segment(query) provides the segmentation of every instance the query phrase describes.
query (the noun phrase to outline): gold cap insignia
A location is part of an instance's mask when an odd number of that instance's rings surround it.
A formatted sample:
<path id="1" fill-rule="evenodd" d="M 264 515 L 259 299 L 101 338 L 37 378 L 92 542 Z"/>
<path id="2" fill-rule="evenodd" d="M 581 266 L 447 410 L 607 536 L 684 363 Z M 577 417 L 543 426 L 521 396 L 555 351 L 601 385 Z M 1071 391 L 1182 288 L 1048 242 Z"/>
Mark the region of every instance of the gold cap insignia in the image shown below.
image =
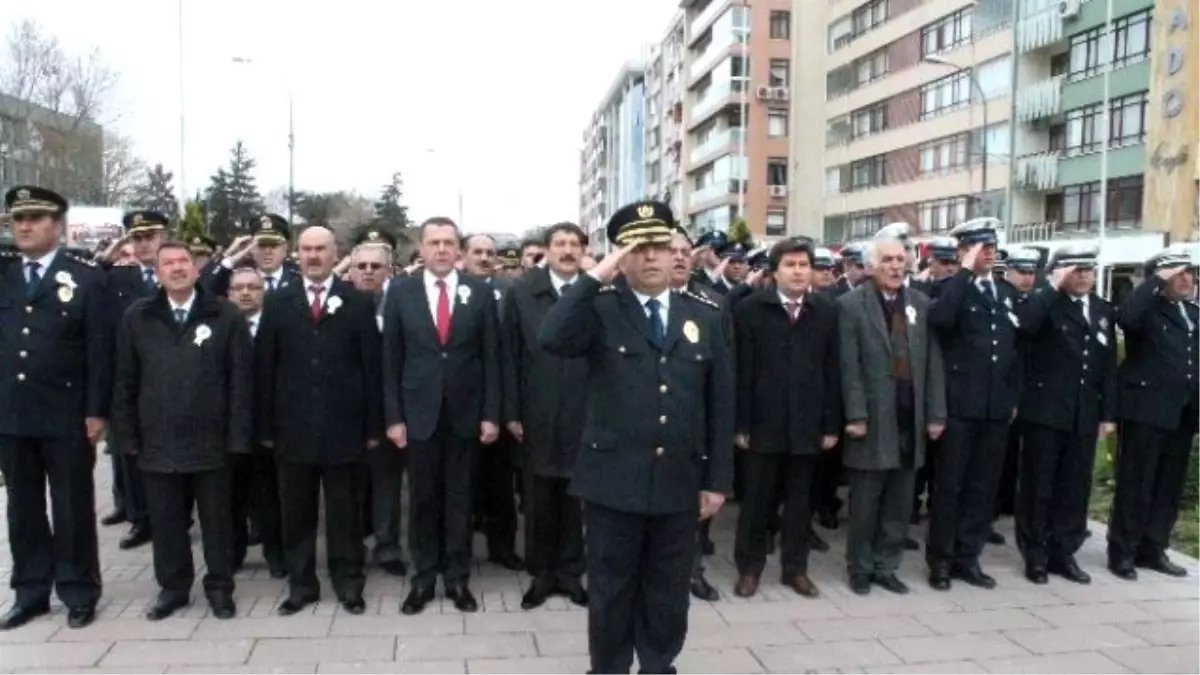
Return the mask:
<path id="1" fill-rule="evenodd" d="M 368 239 L 372 241 L 377 241 L 380 237 L 379 231 L 370 231 L 368 235 Z"/>
<path id="2" fill-rule="evenodd" d="M 263 216 L 260 220 L 261 225 L 263 230 L 271 230 L 273 226 L 271 219 L 267 216 Z"/>
<path id="3" fill-rule="evenodd" d="M 144 217 L 140 214 L 135 214 L 132 219 L 132 224 L 136 226 L 144 223 Z"/>
<path id="4" fill-rule="evenodd" d="M 16 195 L 18 199 L 22 200 L 26 200 L 30 199 L 30 193 L 28 189 L 19 189 Z"/>
<path id="5" fill-rule="evenodd" d="M 194 237 L 192 242 L 194 245 L 198 245 L 202 244 L 202 240 L 198 237 Z"/>
<path id="6" fill-rule="evenodd" d="M 646 219 L 651 218 L 654 214 L 654 209 L 652 205 L 648 204 L 642 204 L 637 209 L 637 214 L 639 218 Z"/>

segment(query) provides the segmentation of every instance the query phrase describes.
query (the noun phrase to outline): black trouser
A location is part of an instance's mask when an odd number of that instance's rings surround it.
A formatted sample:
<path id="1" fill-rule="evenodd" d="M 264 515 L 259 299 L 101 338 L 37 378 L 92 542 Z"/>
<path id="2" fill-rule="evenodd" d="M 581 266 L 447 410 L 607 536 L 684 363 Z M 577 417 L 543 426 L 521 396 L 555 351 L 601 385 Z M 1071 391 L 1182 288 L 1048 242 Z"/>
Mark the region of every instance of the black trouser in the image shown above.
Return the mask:
<path id="1" fill-rule="evenodd" d="M 1023 477 L 1019 465 L 1024 424 L 1014 423 L 1010 426 L 1007 438 L 1005 456 L 996 501 L 996 516 L 1013 515 L 1017 510 L 1018 488 L 1019 479 Z"/>
<path id="2" fill-rule="evenodd" d="M 1116 457 L 1116 488 L 1108 526 L 1108 553 L 1110 560 L 1126 561 L 1161 555 L 1168 547 L 1172 530 L 1178 516 L 1179 505 L 1187 478 L 1189 458 L 1196 426 L 1196 409 L 1185 410 L 1179 426 L 1174 431 L 1138 422 L 1120 422 L 1119 447 Z"/>
<path id="3" fill-rule="evenodd" d="M 408 465 L 410 494 L 409 546 L 414 568 L 412 583 L 414 588 L 433 588 L 440 573 L 446 587 L 466 584 L 470 575 L 473 530 L 472 525 L 475 466 L 480 449 L 477 438 L 456 438 L 446 416 L 441 417 L 437 431 L 428 439 L 420 441 L 410 440 Z"/>
<path id="4" fill-rule="evenodd" d="M 152 546 L 155 575 L 164 596 L 176 599 L 188 599 L 195 577 L 188 523 L 191 516 L 193 497 L 198 511 L 206 570 L 203 580 L 203 587 L 208 598 L 232 595 L 234 587 L 233 531 L 231 471 L 226 467 L 214 470 L 191 473 L 166 473 L 142 472 L 153 535 Z"/>
<path id="5" fill-rule="evenodd" d="M 776 481 L 782 476 L 785 482 L 785 495 L 781 530 L 780 561 L 783 578 L 788 580 L 793 574 L 806 572 L 811 528 L 811 490 L 814 471 L 818 461 L 818 455 L 793 455 L 781 453 L 762 453 L 750 451 L 743 454 L 746 489 L 738 519 L 735 546 L 735 560 L 740 574 L 760 576 L 765 565 L 769 539 L 768 519 L 775 508 Z"/>
<path id="6" fill-rule="evenodd" d="M 120 461 L 124 494 L 123 504 L 127 522 L 134 526 L 150 526 L 147 502 L 141 471 L 138 465 L 137 458 L 121 453 L 118 445 L 114 457 L 119 457 Z"/>
<path id="7" fill-rule="evenodd" d="M 815 513 L 837 516 L 842 506 L 841 500 L 838 496 L 838 489 L 840 485 L 843 471 L 841 445 L 821 453 L 817 458 L 812 485 L 812 508 Z"/>
<path id="8" fill-rule="evenodd" d="M 1020 546 L 1026 562 L 1044 565 L 1051 560 L 1061 560 L 1074 555 L 1086 539 L 1088 511 L 1097 439 L 1096 434 L 1082 435 L 1053 429 L 1039 424 L 1023 423 L 1024 445 L 1020 455 L 1020 489 L 1016 523 Z"/>
<path id="9" fill-rule="evenodd" d="M 260 537 L 264 559 L 270 564 L 283 566 L 282 513 L 279 490 L 279 478 L 274 459 L 269 450 L 264 449 L 255 455 L 239 455 L 234 458 L 232 469 L 233 548 L 235 568 L 241 565 L 246 557 L 251 522 L 256 527 Z"/>
<path id="10" fill-rule="evenodd" d="M 118 455 L 113 452 L 110 439 L 110 445 L 106 454 L 108 454 L 111 471 L 111 490 L 114 509 L 114 512 L 123 515 L 125 514 L 125 499 L 124 476 L 121 459 Z"/>
<path id="11" fill-rule="evenodd" d="M 950 417 L 941 440 L 940 456 L 934 477 L 929 521 L 926 557 L 929 564 L 944 563 L 966 565 L 975 565 L 992 529 L 995 512 L 995 497 L 1002 469 L 1009 420 L 972 420 Z"/>
<path id="12" fill-rule="evenodd" d="M 288 573 L 291 599 L 319 597 L 320 586 L 316 573 L 316 544 L 321 493 L 324 492 L 326 524 L 325 531 L 328 565 L 332 585 L 338 600 L 345 601 L 361 598 L 365 584 L 365 553 L 362 533 L 360 496 L 363 467 L 361 463 L 318 465 L 279 461 L 277 465 L 283 517 L 284 562 Z"/>
<path id="13" fill-rule="evenodd" d="M 527 571 L 533 578 L 542 577 L 564 583 L 578 581 L 584 572 L 583 529 L 582 507 L 579 499 L 568 493 L 570 478 L 539 476 L 527 471 L 525 492 L 527 496 L 526 513 L 525 547 Z"/>
<path id="14" fill-rule="evenodd" d="M 701 522 L 697 525 L 696 532 L 696 542 L 693 554 L 693 558 L 691 575 L 693 580 L 702 578 L 705 572 L 703 546 L 704 542 L 709 540 L 709 532 L 711 528 L 712 517 Z"/>
<path id="15" fill-rule="evenodd" d="M 369 483 L 369 509 L 375 542 L 373 556 L 376 564 L 396 563 L 405 561 L 401 537 L 401 504 L 404 476 L 407 460 L 407 451 L 399 449 L 389 441 L 385 440 L 377 447 L 367 451 L 367 462 L 370 470 Z"/>
<path id="16" fill-rule="evenodd" d="M 916 471 L 913 495 L 912 513 L 919 513 L 922 495 L 926 496 L 926 510 L 931 505 L 933 485 L 937 459 L 941 453 L 942 441 L 940 436 L 937 440 L 926 438 L 926 453 L 924 465 Z"/>
<path id="17" fill-rule="evenodd" d="M 509 556 L 515 553 L 515 542 L 518 526 L 515 499 L 513 461 L 514 441 L 503 431 L 498 440 L 492 445 L 481 448 L 477 463 L 476 493 L 474 503 L 475 512 L 480 516 L 487 542 L 489 557 Z"/>
<path id="18" fill-rule="evenodd" d="M 0 467 L 5 478 L 9 543 L 13 562 L 10 585 L 15 592 L 14 606 L 28 606 L 48 601 L 52 586 L 65 605 L 72 608 L 94 606 L 102 594 L 94 497 L 93 473 L 96 459 L 95 449 L 84 437 L 82 423 L 78 433 L 69 436 L 40 438 L 0 436 Z M 49 522 L 47 518 L 46 492 L 48 482 L 51 499 Z"/>
<path id="19" fill-rule="evenodd" d="M 589 502 L 585 506 L 587 567 L 589 580 L 588 635 L 591 673 L 629 673 L 635 651 L 643 673 L 666 673 L 684 646 L 688 624 L 690 573 L 696 538 L 697 511 L 652 515 L 627 513 Z"/>
<path id="20" fill-rule="evenodd" d="M 850 577 L 893 574 L 898 569 L 905 547 L 911 512 L 915 482 L 915 473 L 912 469 L 864 470 L 849 469 L 849 514 L 846 557 L 848 572 Z"/>

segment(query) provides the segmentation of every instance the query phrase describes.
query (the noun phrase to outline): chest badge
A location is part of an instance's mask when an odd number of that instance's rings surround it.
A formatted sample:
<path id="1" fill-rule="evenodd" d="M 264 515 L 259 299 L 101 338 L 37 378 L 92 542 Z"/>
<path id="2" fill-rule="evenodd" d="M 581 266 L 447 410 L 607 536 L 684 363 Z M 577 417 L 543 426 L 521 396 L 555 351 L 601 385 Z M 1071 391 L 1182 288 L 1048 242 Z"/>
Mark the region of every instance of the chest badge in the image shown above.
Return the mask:
<path id="1" fill-rule="evenodd" d="M 59 286 L 56 293 L 60 301 L 64 303 L 68 303 L 74 298 L 74 291 L 76 284 L 71 274 L 65 270 L 60 270 L 55 276 L 55 281 Z"/>
<path id="2" fill-rule="evenodd" d="M 699 328 L 695 322 L 688 320 L 683 326 L 683 332 L 684 336 L 690 343 L 694 344 L 698 343 L 700 336 Z"/>
<path id="3" fill-rule="evenodd" d="M 1098 321 L 1099 328 L 1103 331 L 1108 331 L 1108 321 L 1106 317 L 1101 317 Z"/>

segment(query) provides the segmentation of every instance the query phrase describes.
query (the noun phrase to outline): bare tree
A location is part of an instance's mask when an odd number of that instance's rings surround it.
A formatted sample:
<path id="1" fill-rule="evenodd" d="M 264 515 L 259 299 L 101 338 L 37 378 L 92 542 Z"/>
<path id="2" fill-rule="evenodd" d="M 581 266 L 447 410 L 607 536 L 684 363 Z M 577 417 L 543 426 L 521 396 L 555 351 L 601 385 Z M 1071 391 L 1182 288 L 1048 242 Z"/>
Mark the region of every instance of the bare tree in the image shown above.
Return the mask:
<path id="1" fill-rule="evenodd" d="M 134 154 L 131 140 L 127 137 L 111 134 L 106 134 L 103 156 L 104 178 L 102 199 L 105 206 L 125 206 L 133 195 L 139 180 L 147 171 L 146 163 Z"/>

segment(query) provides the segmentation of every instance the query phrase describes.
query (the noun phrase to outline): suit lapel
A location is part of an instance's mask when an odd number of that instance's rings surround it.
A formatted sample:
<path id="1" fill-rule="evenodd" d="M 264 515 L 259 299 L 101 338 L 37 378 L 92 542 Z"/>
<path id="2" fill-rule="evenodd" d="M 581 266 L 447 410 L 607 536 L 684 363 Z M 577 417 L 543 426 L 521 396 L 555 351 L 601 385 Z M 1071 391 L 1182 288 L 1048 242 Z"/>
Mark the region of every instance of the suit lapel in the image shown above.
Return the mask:
<path id="1" fill-rule="evenodd" d="M 413 281 L 411 292 L 401 294 L 402 301 L 408 303 L 410 312 L 415 313 L 415 319 L 423 328 L 430 342 L 435 345 L 439 344 L 436 327 L 433 316 L 434 309 L 430 305 L 427 294 L 423 275 L 412 277 Z"/>
<path id="2" fill-rule="evenodd" d="M 1164 301 L 1160 306 L 1159 311 L 1165 314 L 1167 318 L 1186 332 L 1189 330 L 1186 319 L 1181 312 L 1186 310 L 1186 306 L 1168 301 Z"/>
<path id="3" fill-rule="evenodd" d="M 682 334 L 682 326 L 686 319 L 681 296 L 677 294 L 672 294 L 670 305 L 668 309 L 668 319 L 664 334 L 663 346 L 662 350 L 664 354 L 670 353 L 673 347 L 678 341 Z M 648 326 L 649 320 L 646 321 Z"/>
<path id="4" fill-rule="evenodd" d="M 38 302 L 51 288 L 59 285 L 55 279 L 55 275 L 62 269 L 64 258 L 63 250 L 59 250 L 54 259 L 48 268 L 41 271 L 41 277 L 32 295 L 28 301 L 31 304 Z M 24 260 L 22 257 L 22 283 L 24 280 Z"/>
<path id="5" fill-rule="evenodd" d="M 862 296 L 863 308 L 868 317 L 868 321 L 874 326 L 879 333 L 887 352 L 890 358 L 892 349 L 890 333 L 886 324 L 882 305 L 877 293 L 872 287 L 863 288 Z"/>
<path id="6" fill-rule="evenodd" d="M 303 283 L 293 283 L 285 287 L 281 287 L 275 292 L 289 294 L 293 297 L 290 302 L 296 309 L 307 323 L 312 323 L 311 310 Z"/>
<path id="7" fill-rule="evenodd" d="M 1087 332 L 1090 327 L 1089 323 L 1083 313 L 1082 309 L 1073 297 L 1063 295 L 1059 301 L 1064 303 L 1064 314 Z"/>
<path id="8" fill-rule="evenodd" d="M 622 284 L 619 293 L 620 300 L 626 319 L 636 331 L 644 337 L 649 344 L 658 349 L 658 346 L 650 329 L 650 323 L 644 308 L 639 302 L 637 298 L 627 285 Z"/>
<path id="9" fill-rule="evenodd" d="M 924 347 L 920 341 L 924 337 L 918 333 L 918 322 L 908 320 L 908 316 L 920 317 L 922 312 L 926 311 L 926 307 L 918 308 L 912 300 L 911 294 L 905 293 L 905 315 L 909 363 L 911 368 L 915 368 L 916 364 L 925 362 L 923 357 Z"/>

